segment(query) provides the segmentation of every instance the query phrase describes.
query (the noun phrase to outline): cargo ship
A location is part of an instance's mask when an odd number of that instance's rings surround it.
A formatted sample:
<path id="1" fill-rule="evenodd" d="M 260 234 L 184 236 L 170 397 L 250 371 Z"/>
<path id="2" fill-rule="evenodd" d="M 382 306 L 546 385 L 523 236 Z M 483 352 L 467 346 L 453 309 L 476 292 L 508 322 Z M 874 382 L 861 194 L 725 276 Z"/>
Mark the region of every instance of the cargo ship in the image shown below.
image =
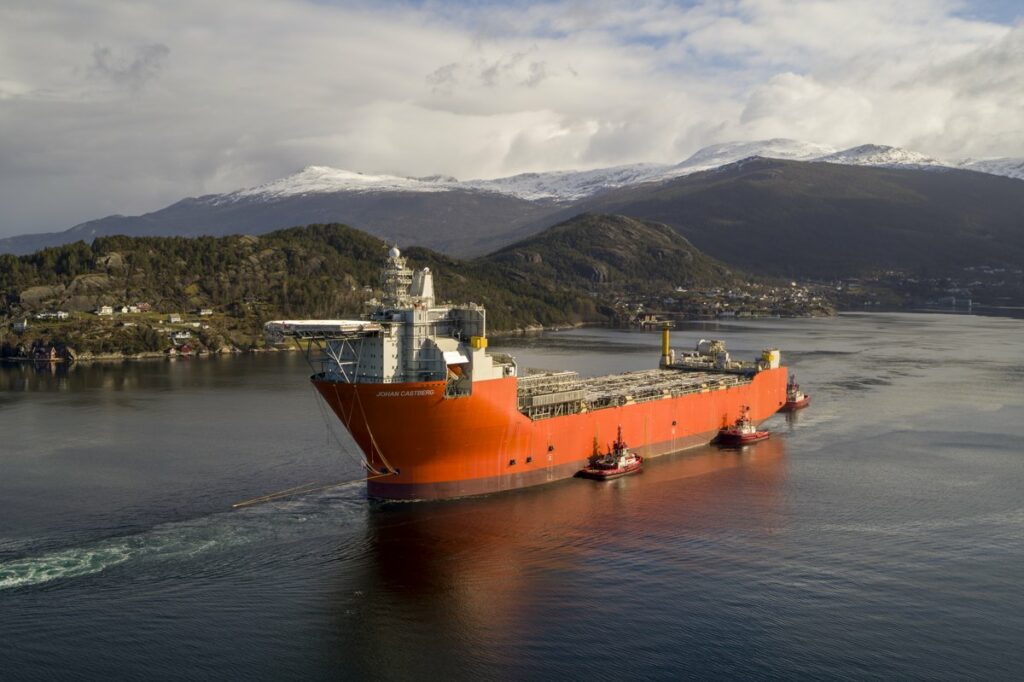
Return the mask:
<path id="1" fill-rule="evenodd" d="M 594 456 L 604 454 L 619 431 L 643 460 L 707 443 L 745 412 L 755 425 L 776 413 L 786 400 L 787 373 L 777 349 L 766 349 L 749 362 L 733 359 L 721 341 L 699 340 L 694 351 L 677 353 L 670 346 L 668 326 L 663 329 L 660 361 L 651 369 L 597 377 L 582 377 L 574 371 L 523 371 L 511 355 L 489 351 L 485 309 L 478 304 L 450 305 L 435 302 L 433 274 L 428 268 L 412 271 L 396 246 L 388 252 L 380 276 L 381 299 L 374 313 L 357 320 L 279 320 L 265 323 L 267 339 L 278 344 L 294 339 L 303 345 L 314 371 L 311 381 L 363 453 L 369 497 L 396 500 L 423 500 L 461 497 L 511 490 L 572 477 Z"/>

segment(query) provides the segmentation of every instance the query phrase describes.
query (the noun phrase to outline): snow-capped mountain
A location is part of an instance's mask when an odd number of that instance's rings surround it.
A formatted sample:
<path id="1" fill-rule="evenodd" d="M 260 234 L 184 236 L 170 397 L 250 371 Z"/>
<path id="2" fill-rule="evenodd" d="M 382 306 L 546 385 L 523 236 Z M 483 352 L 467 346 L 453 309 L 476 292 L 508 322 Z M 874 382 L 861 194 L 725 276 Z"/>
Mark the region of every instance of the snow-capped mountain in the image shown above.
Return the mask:
<path id="1" fill-rule="evenodd" d="M 824 156 L 834 153 L 835 149 L 829 146 L 783 138 L 776 138 L 768 140 L 749 142 L 734 142 L 711 145 L 701 149 L 684 161 L 673 167 L 688 172 L 707 170 L 755 156 L 770 158 L 805 161 L 816 160 Z"/>
<path id="2" fill-rule="evenodd" d="M 228 201 L 251 197 L 270 199 L 298 195 L 347 191 L 445 191 L 458 181 L 437 176 L 431 178 L 421 179 L 382 174 L 378 175 L 361 173 L 325 166 L 309 166 L 297 173 L 250 188 L 238 190 L 218 197 Z"/>
<path id="3" fill-rule="evenodd" d="M 869 144 L 838 151 L 825 145 L 781 138 L 761 141 L 721 143 L 704 147 L 679 164 L 640 163 L 588 170 L 569 170 L 519 174 L 501 178 L 460 181 L 448 176 L 414 178 L 383 174 L 365 174 L 324 166 L 310 166 L 295 174 L 257 186 L 209 198 L 214 203 L 232 202 L 244 199 L 274 199 L 309 194 L 345 192 L 443 192 L 456 190 L 492 192 L 530 201 L 572 202 L 612 189 L 666 180 L 716 168 L 748 158 L 757 157 L 863 166 L 911 168 L 929 170 L 959 168 L 1024 179 L 1024 159 L 999 159 L 951 163 L 910 150 L 890 146 Z"/>
<path id="4" fill-rule="evenodd" d="M 664 182 L 715 169 L 728 175 L 755 157 L 851 166 L 889 167 L 926 172 L 964 170 L 1024 180 L 1024 159 L 1010 158 L 948 162 L 905 149 L 878 145 L 863 145 L 839 151 L 823 145 L 782 138 L 758 141 L 721 143 L 705 147 L 678 164 L 639 163 L 606 168 L 527 173 L 502 178 L 459 181 L 449 176 L 407 177 L 391 174 L 366 174 L 319 165 L 310 166 L 294 174 L 256 186 L 231 192 L 185 199 L 141 216 L 113 216 L 87 221 L 65 231 L 0 239 L 0 252 L 29 253 L 44 247 L 110 234 L 191 236 L 265 232 L 283 227 L 320 222 L 341 221 L 401 243 L 416 243 L 455 253 L 483 252 L 550 220 L 568 217 L 572 211 L 602 207 L 603 198 L 635 190 L 643 196 L 646 184 Z M 963 178 L 961 183 L 972 184 L 979 179 Z"/>
<path id="5" fill-rule="evenodd" d="M 604 190 L 661 180 L 673 176 L 667 172 L 674 167 L 665 164 L 642 163 L 591 170 L 577 171 L 557 171 L 538 173 L 526 173 L 498 179 L 472 180 L 460 183 L 461 187 L 501 193 L 529 200 L 540 200 L 571 201 L 587 197 Z"/>
<path id="6" fill-rule="evenodd" d="M 651 182 L 662 181 L 721 166 L 755 156 L 794 160 L 810 160 L 835 151 L 831 147 L 782 138 L 762 141 L 724 143 L 705 147 L 677 165 L 645 163 L 582 171 L 560 171 L 540 173 L 530 173 L 492 180 L 474 180 L 461 183 L 461 186 L 510 194 L 528 200 L 548 199 L 561 202 L 582 199 L 605 190 Z"/>
<path id="7" fill-rule="evenodd" d="M 1024 180 L 1024 158 L 1003 157 L 1001 158 L 978 160 L 967 160 L 959 163 L 958 167 L 969 170 Z"/>
<path id="8" fill-rule="evenodd" d="M 349 192 L 442 192 L 456 189 L 495 192 L 531 201 L 544 200 L 567 202 L 578 200 L 606 190 L 649 182 L 661 181 L 713 168 L 754 156 L 796 160 L 812 160 L 836 151 L 827 146 L 781 138 L 762 141 L 724 143 L 705 147 L 679 164 L 640 163 L 588 170 L 573 170 L 526 173 L 501 178 L 460 181 L 446 176 L 415 178 L 384 174 L 366 174 L 324 166 L 310 166 L 294 174 L 253 187 L 210 197 L 212 203 L 221 203 L 253 198 L 272 200 L 292 196 L 320 193 Z"/>
<path id="9" fill-rule="evenodd" d="M 906 167 L 928 169 L 939 167 L 946 168 L 953 165 L 917 152 L 896 147 L 884 145 L 866 144 L 819 157 L 815 161 L 841 164 L 883 167 Z"/>
<path id="10" fill-rule="evenodd" d="M 214 202 L 219 203 L 249 198 L 274 199 L 299 195 L 340 192 L 443 192 L 458 189 L 500 193 L 531 201 L 542 200 L 571 201 L 586 197 L 603 190 L 671 178 L 691 171 L 666 164 L 641 163 L 592 170 L 576 171 L 554 171 L 539 173 L 525 173 L 501 178 L 460 181 L 448 176 L 432 176 L 424 178 L 414 178 L 383 174 L 365 174 L 324 166 L 310 166 L 292 175 L 253 187 L 210 197 Z"/>

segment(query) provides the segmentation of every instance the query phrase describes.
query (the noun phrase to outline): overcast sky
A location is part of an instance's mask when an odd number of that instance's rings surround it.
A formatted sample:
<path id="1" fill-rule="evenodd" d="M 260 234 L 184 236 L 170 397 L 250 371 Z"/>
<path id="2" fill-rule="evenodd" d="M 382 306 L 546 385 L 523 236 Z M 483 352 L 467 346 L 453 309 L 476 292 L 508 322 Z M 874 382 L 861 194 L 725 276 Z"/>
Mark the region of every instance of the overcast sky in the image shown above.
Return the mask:
<path id="1" fill-rule="evenodd" d="M 135 214 L 155 210 L 179 198 L 251 186 L 315 164 L 416 176 L 440 173 L 467 179 L 555 169 L 597 167 L 641 161 L 678 162 L 708 143 L 786 137 L 844 147 L 869 142 L 898 145 L 942 158 L 1024 156 L 1024 4 L 1018 0 L 963 2 L 942 0 L 834 1 L 728 0 L 701 2 L 367 2 L 276 0 L 73 1 L 5 0 L 0 4 L 0 236 L 66 228 L 111 213 Z"/>

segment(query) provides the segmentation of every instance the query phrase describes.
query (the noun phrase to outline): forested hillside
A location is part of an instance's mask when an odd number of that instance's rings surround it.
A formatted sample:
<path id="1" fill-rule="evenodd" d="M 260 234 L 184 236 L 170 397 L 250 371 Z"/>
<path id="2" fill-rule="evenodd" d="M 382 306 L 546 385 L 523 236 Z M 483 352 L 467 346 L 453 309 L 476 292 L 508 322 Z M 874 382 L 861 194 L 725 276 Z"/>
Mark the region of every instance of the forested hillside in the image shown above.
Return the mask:
<path id="1" fill-rule="evenodd" d="M 156 352 L 185 345 L 212 352 L 260 346 L 262 323 L 275 318 L 325 318 L 362 316 L 377 295 L 378 272 L 388 244 L 345 225 L 331 224 L 288 229 L 261 236 L 179 238 L 113 236 L 47 249 L 28 256 L 0 255 L 0 313 L 4 318 L 2 341 L 8 355 L 23 355 L 30 344 L 56 343 L 101 353 Z M 752 280 L 707 257 L 667 226 L 616 216 L 581 215 L 529 239 L 477 260 L 458 260 L 420 247 L 405 250 L 411 266 L 433 268 L 439 299 L 485 304 L 492 333 L 530 327 L 613 321 L 620 314 L 625 301 L 661 296 L 679 287 L 742 287 Z M 23 320 L 28 329 L 13 330 Z M 53 319 L 59 310 L 67 319 Z"/>

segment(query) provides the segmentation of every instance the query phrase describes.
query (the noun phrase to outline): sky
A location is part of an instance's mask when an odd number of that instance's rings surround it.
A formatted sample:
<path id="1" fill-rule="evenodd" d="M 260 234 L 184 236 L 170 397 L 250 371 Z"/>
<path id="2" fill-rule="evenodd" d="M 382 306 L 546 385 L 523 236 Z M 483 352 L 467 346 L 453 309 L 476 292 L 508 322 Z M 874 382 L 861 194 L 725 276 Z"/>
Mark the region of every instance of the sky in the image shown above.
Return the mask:
<path id="1" fill-rule="evenodd" d="M 1024 155 L 1024 4 L 1018 0 L 852 0 L 566 1 L 366 2 L 290 0 L 5 0 L 0 5 L 0 236 L 60 230 L 103 215 L 147 213 L 182 198 L 252 186 L 315 165 L 410 176 L 442 174 L 465 179 L 499 177 L 527 171 L 594 168 L 637 162 L 677 163 L 707 144 L 784 137 L 844 148 L 865 143 L 898 145 L 945 160 Z"/>

